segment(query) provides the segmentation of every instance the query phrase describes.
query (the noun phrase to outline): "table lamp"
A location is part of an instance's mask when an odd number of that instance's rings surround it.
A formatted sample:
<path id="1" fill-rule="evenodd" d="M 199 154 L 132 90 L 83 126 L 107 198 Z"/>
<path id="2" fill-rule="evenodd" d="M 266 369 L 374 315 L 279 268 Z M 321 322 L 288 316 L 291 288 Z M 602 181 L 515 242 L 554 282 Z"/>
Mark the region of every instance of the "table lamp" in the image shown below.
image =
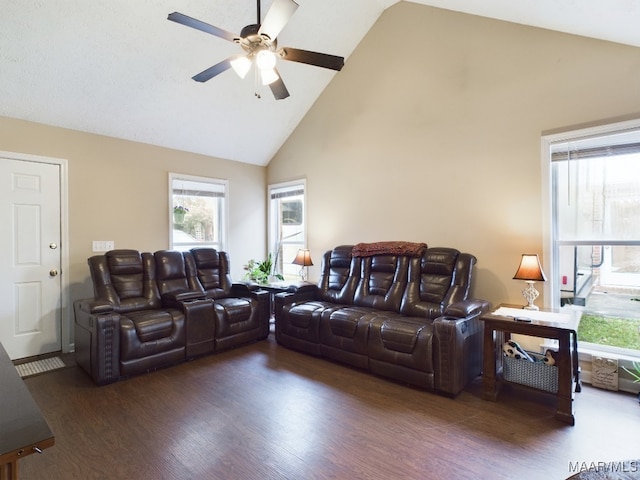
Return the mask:
<path id="1" fill-rule="evenodd" d="M 314 266 L 310 256 L 310 250 L 306 249 L 299 249 L 297 254 L 295 258 L 292 262 L 292 264 L 300 265 L 301 268 L 299 273 L 302 281 L 306 281 L 305 280 L 306 275 L 305 268 L 309 266 Z"/>
<path id="2" fill-rule="evenodd" d="M 537 254 L 523 254 L 519 268 L 512 279 L 523 280 L 527 283 L 527 287 L 522 292 L 524 298 L 527 300 L 528 304 L 522 308 L 529 310 L 540 310 L 534 303 L 535 299 L 539 296 L 539 292 L 535 289 L 534 285 L 535 281 L 546 281 L 546 277 L 541 267 L 538 256 Z"/>

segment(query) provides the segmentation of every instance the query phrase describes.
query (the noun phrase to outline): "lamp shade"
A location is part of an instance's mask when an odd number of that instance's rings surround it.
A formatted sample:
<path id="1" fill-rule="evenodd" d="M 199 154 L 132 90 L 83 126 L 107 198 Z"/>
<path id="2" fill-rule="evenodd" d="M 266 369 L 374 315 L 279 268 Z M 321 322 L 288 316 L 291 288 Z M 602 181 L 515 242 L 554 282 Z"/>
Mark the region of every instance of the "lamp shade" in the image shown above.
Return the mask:
<path id="1" fill-rule="evenodd" d="M 529 281 L 546 281 L 546 277 L 541 267 L 539 259 L 537 254 L 523 254 L 519 267 L 513 279 Z"/>
<path id="2" fill-rule="evenodd" d="M 295 258 L 292 262 L 294 264 L 299 265 L 303 267 L 314 266 L 310 256 L 310 250 L 306 249 L 299 249 L 297 254 Z"/>

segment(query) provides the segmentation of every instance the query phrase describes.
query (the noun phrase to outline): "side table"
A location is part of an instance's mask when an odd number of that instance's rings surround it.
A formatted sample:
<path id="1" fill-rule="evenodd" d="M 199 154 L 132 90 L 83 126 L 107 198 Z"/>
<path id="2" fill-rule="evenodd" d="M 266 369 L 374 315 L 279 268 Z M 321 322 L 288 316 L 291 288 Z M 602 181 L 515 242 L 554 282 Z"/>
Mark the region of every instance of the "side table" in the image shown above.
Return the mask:
<path id="1" fill-rule="evenodd" d="M 571 425 L 576 425 L 573 407 L 574 388 L 577 393 L 581 388 L 579 374 L 577 346 L 577 330 L 580 319 L 579 312 L 565 314 L 548 310 L 535 311 L 525 310 L 518 306 L 502 304 L 492 311 L 481 316 L 480 320 L 484 322 L 483 386 L 483 399 L 496 401 L 502 383 L 509 383 L 502 376 L 502 344 L 509 339 L 511 334 L 517 334 L 558 340 L 558 351 L 556 363 L 558 370 L 557 408 L 555 418 Z"/>
<path id="2" fill-rule="evenodd" d="M 269 310 L 272 318 L 274 314 L 274 295 L 278 293 L 293 291 L 297 288 L 306 285 L 312 284 L 311 282 L 303 281 L 293 282 L 285 281 L 274 282 L 265 284 L 252 282 L 247 282 L 248 286 L 249 285 L 255 286 L 263 290 L 270 292 L 270 305 Z"/>

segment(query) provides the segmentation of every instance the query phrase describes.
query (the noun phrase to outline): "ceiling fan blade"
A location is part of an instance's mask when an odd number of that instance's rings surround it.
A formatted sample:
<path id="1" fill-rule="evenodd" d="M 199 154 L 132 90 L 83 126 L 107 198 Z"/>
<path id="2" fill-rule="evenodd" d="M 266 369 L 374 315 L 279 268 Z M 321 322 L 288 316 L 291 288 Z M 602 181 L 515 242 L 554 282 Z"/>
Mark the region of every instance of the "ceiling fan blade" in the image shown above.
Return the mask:
<path id="1" fill-rule="evenodd" d="M 234 56 L 226 59 L 192 77 L 193 80 L 200 82 L 205 82 L 209 80 L 215 76 L 231 68 L 231 60 L 237 57 Z"/>
<path id="2" fill-rule="evenodd" d="M 213 35 L 229 41 L 234 42 L 237 36 L 225 30 L 177 12 L 174 12 L 168 15 L 168 19 L 175 22 Z"/>
<path id="3" fill-rule="evenodd" d="M 327 54 L 293 48 L 286 47 L 279 50 L 280 56 L 285 60 L 303 63 L 333 70 L 340 71 L 344 65 L 344 57 Z"/>
<path id="4" fill-rule="evenodd" d="M 266 34 L 272 41 L 276 38 L 291 17 L 295 12 L 299 5 L 294 0 L 274 0 L 262 23 L 258 34 Z"/>
<path id="5" fill-rule="evenodd" d="M 278 75 L 278 79 L 269 85 L 274 96 L 276 100 L 284 99 L 290 96 L 290 95 L 285 85 L 279 72 L 275 69 L 274 69 Z"/>

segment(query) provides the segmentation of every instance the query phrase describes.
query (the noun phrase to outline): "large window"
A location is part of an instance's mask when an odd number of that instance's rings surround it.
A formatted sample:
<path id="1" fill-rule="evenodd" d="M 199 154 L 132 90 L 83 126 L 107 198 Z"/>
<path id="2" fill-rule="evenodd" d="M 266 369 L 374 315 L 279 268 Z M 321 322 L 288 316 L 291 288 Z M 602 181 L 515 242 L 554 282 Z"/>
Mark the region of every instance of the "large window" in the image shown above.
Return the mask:
<path id="1" fill-rule="evenodd" d="M 581 341 L 590 343 L 592 348 L 609 351 L 640 350 L 638 327 L 640 323 L 640 126 L 628 123 L 608 128 L 594 129 L 546 138 L 545 145 L 549 167 L 551 210 L 550 245 L 547 253 L 550 258 L 550 294 L 553 306 L 576 305 L 583 309 L 583 316 L 578 333 Z"/>
<path id="2" fill-rule="evenodd" d="M 306 242 L 305 193 L 306 183 L 303 179 L 299 181 L 270 185 L 269 190 L 269 250 L 273 257 L 275 273 L 281 273 L 287 281 L 299 279 L 300 267 L 291 263 L 294 259 L 299 249 L 305 248 Z"/>
<path id="3" fill-rule="evenodd" d="M 170 244 L 172 249 L 183 251 L 196 247 L 210 247 L 220 250 L 225 250 L 226 242 L 227 200 L 227 181 L 172 173 L 169 175 L 170 201 L 169 211 L 170 215 Z"/>

